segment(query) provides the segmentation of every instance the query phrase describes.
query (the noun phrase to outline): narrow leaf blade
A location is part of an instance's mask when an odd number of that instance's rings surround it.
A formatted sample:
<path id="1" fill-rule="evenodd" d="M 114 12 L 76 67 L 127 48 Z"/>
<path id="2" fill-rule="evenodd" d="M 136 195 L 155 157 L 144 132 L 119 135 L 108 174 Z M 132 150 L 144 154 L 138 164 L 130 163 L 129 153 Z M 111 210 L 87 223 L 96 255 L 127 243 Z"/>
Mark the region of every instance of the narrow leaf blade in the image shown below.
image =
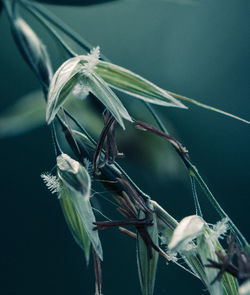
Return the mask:
<path id="1" fill-rule="evenodd" d="M 82 197 L 82 194 L 77 192 L 70 189 L 68 189 L 70 198 L 80 218 L 82 223 L 95 250 L 100 259 L 103 260 L 103 253 L 101 243 L 98 232 L 93 230 L 93 222 L 96 222 L 95 215 L 94 215 L 92 207 L 89 200 Z"/>
<path id="2" fill-rule="evenodd" d="M 70 59 L 69 59 L 60 66 L 54 75 L 51 82 L 48 94 L 48 98 L 46 114 L 46 119 L 48 123 L 51 123 L 54 118 L 62 105 L 63 105 L 68 95 L 75 86 L 78 79 L 78 74 L 77 76 L 78 68 L 77 66 L 81 57 L 75 57 Z"/>
<path id="3" fill-rule="evenodd" d="M 63 188 L 67 193 L 75 209 L 78 214 L 82 224 L 92 244 L 95 251 L 102 261 L 103 256 L 101 243 L 99 238 L 98 231 L 93 231 L 94 225 L 92 224 L 96 221 L 90 201 L 91 181 L 88 173 L 86 169 L 78 162 L 70 157 L 66 154 L 62 154 L 57 157 L 58 175 L 64 184 Z"/>
<path id="4" fill-rule="evenodd" d="M 126 69 L 110 63 L 101 61 L 96 65 L 96 71 L 102 78 L 106 82 L 112 87 L 126 93 L 136 97 L 150 103 L 166 106 L 178 107 L 183 108 L 187 108 L 180 101 L 176 99 L 167 92 L 149 81 L 134 73 Z"/>
<path id="5" fill-rule="evenodd" d="M 144 242 L 141 236 L 137 233 L 137 258 L 138 270 L 140 282 L 141 287 L 142 295 L 153 295 L 155 282 L 156 273 L 159 254 L 152 248 L 152 258 L 149 257 L 147 247 Z M 149 234 L 154 244 L 158 247 L 158 230 L 157 225 L 156 214 L 154 213 L 152 214 L 153 222 L 153 226 L 147 228 Z M 139 218 L 141 219 L 145 217 L 144 213 L 140 211 Z"/>
<path id="6" fill-rule="evenodd" d="M 60 203 L 65 219 L 72 234 L 76 242 L 84 252 L 87 264 L 88 264 L 89 260 L 90 252 L 90 245 L 91 243 L 88 235 L 84 227 L 80 217 L 75 208 L 68 194 L 67 195 L 67 190 L 64 189 L 63 192 L 60 197 Z"/>
<path id="7" fill-rule="evenodd" d="M 93 74 L 88 79 L 88 84 L 91 92 L 104 104 L 114 117 L 124 130 L 125 129 L 124 122 L 123 124 L 123 119 L 125 119 L 132 122 L 133 121 L 126 109 L 118 98 L 115 94 L 107 85 L 104 80 L 97 75 Z"/>

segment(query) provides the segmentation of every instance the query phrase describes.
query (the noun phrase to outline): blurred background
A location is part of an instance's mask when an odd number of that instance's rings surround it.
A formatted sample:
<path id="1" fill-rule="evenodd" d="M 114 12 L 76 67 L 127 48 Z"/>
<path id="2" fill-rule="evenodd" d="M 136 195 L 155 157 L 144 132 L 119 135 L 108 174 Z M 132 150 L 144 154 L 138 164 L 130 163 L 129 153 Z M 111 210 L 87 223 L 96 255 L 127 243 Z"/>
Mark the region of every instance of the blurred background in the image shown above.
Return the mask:
<path id="1" fill-rule="evenodd" d="M 250 89 L 249 85 L 250 63 L 250 41 L 249 37 L 250 19 L 250 2 L 246 0 L 203 0 L 199 1 L 135 0 L 118 0 L 91 6 L 77 7 L 45 5 L 94 46 L 99 45 L 102 53 L 115 63 L 125 67 L 141 75 L 165 89 L 179 93 L 250 120 Z M 1 165 L 0 250 L 0 293 L 25 295 L 56 294 L 94 294 L 94 276 L 92 266 L 86 267 L 83 254 L 72 238 L 63 217 L 57 198 L 49 193 L 39 177 L 42 172 L 51 170 L 56 163 L 49 129 L 45 125 L 19 136 L 6 136 L 0 119 L 1 146 L 0 161 Z M 157 107 L 169 130 L 189 151 L 192 161 L 197 167 L 219 202 L 247 238 L 250 239 L 249 202 L 250 193 L 249 178 L 250 157 L 249 152 L 250 138 L 249 125 L 188 104 L 189 110 Z M 126 153 L 126 158 L 120 161 L 129 174 L 142 189 L 179 220 L 186 216 L 195 213 L 190 185 L 186 170 L 169 145 L 156 137 L 128 128 L 126 135 L 120 132 L 120 150 Z M 103 294 L 140 294 L 136 265 L 135 243 L 115 229 L 100 232 L 104 251 L 103 274 Z M 0 82 L 1 88 L 0 111 L 3 112 L 23 96 L 39 89 L 39 82 L 22 58 L 12 38 L 6 14 L 2 12 L 0 16 Z M 174 265 L 160 260 L 156 285 L 155 294 L 180 294 L 187 292 L 198 295 L 205 291 L 200 282 Z M 49 48 L 55 64 L 60 65 L 61 49 L 56 46 L 39 24 L 27 15 L 29 21 Z M 148 119 L 147 110 L 135 99 L 122 95 L 123 101 L 137 119 Z M 202 192 L 198 190 L 200 200 L 207 222 L 214 223 L 220 219 L 206 200 Z M 91 114 L 91 106 L 87 102 L 81 113 L 87 125 L 102 126 L 95 114 Z M 104 201 L 104 213 L 110 217 L 115 208 Z M 97 127 L 96 137 L 101 129 Z"/>

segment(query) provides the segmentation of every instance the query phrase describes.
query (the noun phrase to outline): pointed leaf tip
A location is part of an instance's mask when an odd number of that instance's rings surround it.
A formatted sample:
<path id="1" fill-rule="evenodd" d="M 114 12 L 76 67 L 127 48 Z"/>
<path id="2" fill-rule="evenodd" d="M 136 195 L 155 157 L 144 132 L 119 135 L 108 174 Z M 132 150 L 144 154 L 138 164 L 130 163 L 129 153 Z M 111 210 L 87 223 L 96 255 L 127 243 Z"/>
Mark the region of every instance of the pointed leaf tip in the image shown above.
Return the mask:
<path id="1" fill-rule="evenodd" d="M 177 107 L 186 109 L 187 107 L 178 100 L 171 95 L 165 90 L 162 89 L 151 82 L 136 74 L 122 67 L 107 62 L 101 61 L 96 65 L 96 71 L 102 78 L 106 82 L 113 88 L 143 100 L 150 103 L 165 106 Z"/>

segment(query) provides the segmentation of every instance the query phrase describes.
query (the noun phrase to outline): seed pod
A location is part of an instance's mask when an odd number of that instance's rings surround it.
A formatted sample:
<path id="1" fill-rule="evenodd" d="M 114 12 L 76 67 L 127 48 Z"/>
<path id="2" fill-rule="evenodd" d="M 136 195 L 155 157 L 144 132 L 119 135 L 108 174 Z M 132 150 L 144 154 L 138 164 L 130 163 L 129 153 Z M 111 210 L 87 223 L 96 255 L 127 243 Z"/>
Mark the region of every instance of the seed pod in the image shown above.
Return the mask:
<path id="1" fill-rule="evenodd" d="M 26 61 L 31 67 L 38 76 L 41 81 L 46 88 L 48 87 L 53 76 L 53 72 L 50 59 L 49 58 L 46 47 L 31 28 L 23 19 L 18 17 L 13 19 L 12 26 L 12 32 L 17 45 Z"/>

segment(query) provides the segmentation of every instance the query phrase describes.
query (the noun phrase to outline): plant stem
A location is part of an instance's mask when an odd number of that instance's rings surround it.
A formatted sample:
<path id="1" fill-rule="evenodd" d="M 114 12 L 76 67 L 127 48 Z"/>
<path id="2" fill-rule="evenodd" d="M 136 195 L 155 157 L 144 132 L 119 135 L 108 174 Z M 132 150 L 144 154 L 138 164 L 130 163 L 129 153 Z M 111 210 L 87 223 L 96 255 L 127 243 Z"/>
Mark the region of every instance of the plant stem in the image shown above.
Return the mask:
<path id="1" fill-rule="evenodd" d="M 32 7 L 36 10 L 45 18 L 58 28 L 67 35 L 85 50 L 88 52 L 93 48 L 93 46 L 83 39 L 79 34 L 74 31 L 67 25 L 61 21 L 58 17 L 42 6 L 37 3 L 35 3 L 25 0 L 21 0 L 20 2 Z M 101 59 L 108 61 L 108 58 L 101 54 Z"/>
<path id="2" fill-rule="evenodd" d="M 228 216 L 222 208 L 217 201 L 194 165 L 187 159 L 181 155 L 177 149 L 175 148 L 177 152 L 182 159 L 191 176 L 194 177 L 207 197 L 211 204 L 215 209 L 221 218 L 228 218 L 228 222 L 233 232 L 235 232 L 239 241 L 241 245 L 246 247 L 249 251 L 250 247 L 247 241 L 233 222 Z M 25 0 L 19 1 L 26 5 L 31 6 L 41 14 L 45 18 L 74 40 L 78 44 L 86 51 L 90 51 L 91 45 L 62 22 L 54 15 L 38 4 Z M 250 122 L 226 112 L 206 105 L 198 102 L 194 100 L 169 91 L 167 92 L 176 98 L 186 101 L 190 102 L 197 105 L 214 111 L 240 120 L 244 122 L 249 124 Z M 168 132 L 166 128 L 157 114 L 153 107 L 148 104 L 149 103 L 144 102 L 146 106 L 154 118 L 157 124 L 162 131 L 168 134 Z M 132 182 L 142 194 L 148 198 L 149 197 L 145 194 Z M 108 60 L 105 56 L 102 55 L 101 59 Z M 119 165 L 116 164 L 117 168 L 120 169 Z"/>
<path id="3" fill-rule="evenodd" d="M 73 50 L 63 39 L 57 32 L 57 31 L 52 28 L 44 18 L 41 14 L 40 14 L 31 6 L 24 5 L 24 2 L 23 4 L 21 0 L 20 2 L 25 8 L 27 10 L 46 28 L 62 46 L 66 51 L 69 55 L 73 57 L 78 55 L 73 51 Z"/>
<path id="4" fill-rule="evenodd" d="M 245 123 L 250 124 L 250 121 L 244 119 L 240 117 L 224 111 L 214 107 L 201 103 L 195 100 L 179 94 L 177 94 L 173 92 L 167 91 L 167 92 L 175 98 L 179 99 L 180 100 L 189 102 L 203 108 L 219 113 L 224 115 L 241 121 Z"/>
<path id="5" fill-rule="evenodd" d="M 177 152 L 183 161 L 185 165 L 189 172 L 190 176 L 195 178 L 198 183 L 208 199 L 217 212 L 221 218 L 227 218 L 230 226 L 231 230 L 237 234 L 237 238 L 242 247 L 246 247 L 249 252 L 250 250 L 250 245 L 234 223 L 233 222 L 222 208 L 215 198 L 205 182 L 199 173 L 197 169 L 187 158 L 180 154 L 178 150 L 174 147 Z M 147 107 L 154 118 L 161 131 L 167 134 L 168 134 L 168 132 L 161 120 L 153 108 L 153 107 L 145 103 L 146 107 Z"/>

